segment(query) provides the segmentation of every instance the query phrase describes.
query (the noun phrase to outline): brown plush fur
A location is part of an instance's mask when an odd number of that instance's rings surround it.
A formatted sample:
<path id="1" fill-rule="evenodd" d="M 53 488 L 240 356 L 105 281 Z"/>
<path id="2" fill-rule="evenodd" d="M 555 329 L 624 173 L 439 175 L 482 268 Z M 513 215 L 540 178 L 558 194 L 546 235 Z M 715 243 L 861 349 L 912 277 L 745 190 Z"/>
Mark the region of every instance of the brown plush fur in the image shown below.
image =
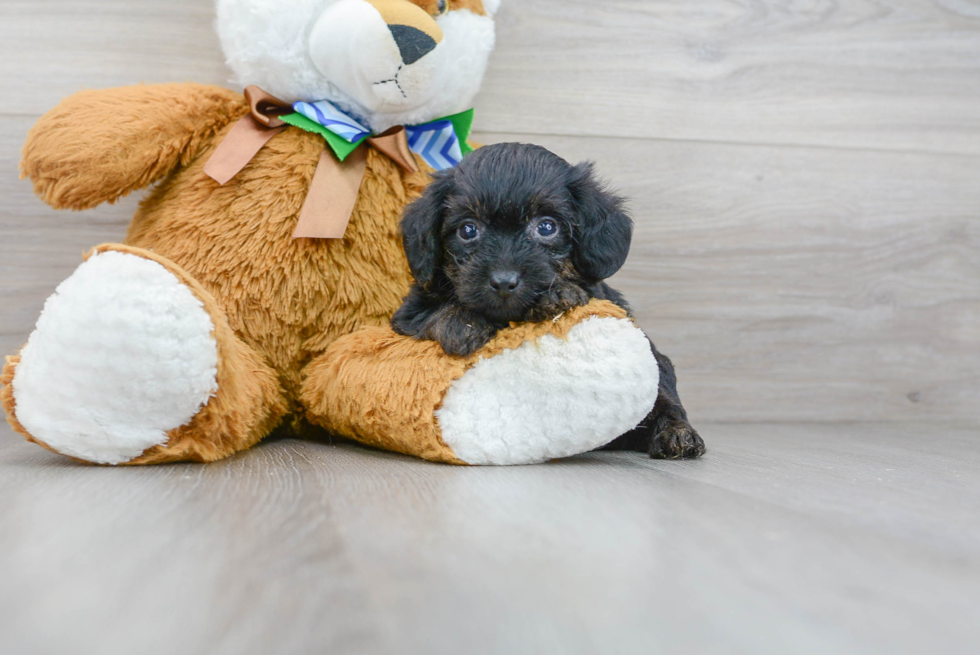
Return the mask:
<path id="1" fill-rule="evenodd" d="M 337 340 L 326 352 L 309 366 L 301 397 L 309 420 L 336 434 L 354 439 L 370 445 L 446 463 L 463 464 L 442 440 L 435 413 L 451 385 L 482 358 L 488 358 L 547 334 L 564 338 L 572 327 L 591 316 L 626 318 L 626 311 L 608 301 L 595 301 L 567 312 L 551 322 L 514 324 L 501 332 L 482 349 L 465 358 L 447 355 L 436 341 L 420 341 L 394 333 L 389 327 L 369 327 Z"/>
<path id="2" fill-rule="evenodd" d="M 229 127 L 203 146 L 199 156 L 165 180 L 144 200 L 129 229 L 125 243 L 155 251 L 180 265 L 212 294 L 225 311 L 232 329 L 277 371 L 293 412 L 303 367 L 337 338 L 363 325 L 385 325 L 407 291 L 411 278 L 401 243 L 398 224 L 402 207 L 421 193 L 429 178 L 424 174 L 407 174 L 383 154 L 369 150 L 367 169 L 346 235 L 338 240 L 296 239 L 291 238 L 324 145 L 322 137 L 291 127 L 271 140 L 242 172 L 221 188 L 201 170 Z"/>
<path id="3" fill-rule="evenodd" d="M 482 0 L 449 0 L 448 5 L 449 11 L 461 9 L 467 9 L 479 15 L 486 15 L 486 13 Z M 438 0 L 410 0 L 415 4 L 419 6 L 429 13 L 434 16 L 439 14 L 438 5 Z"/>
<path id="4" fill-rule="evenodd" d="M 20 355 L 5 356 L 5 364 L 0 375 L 0 403 L 6 413 L 8 423 L 16 432 L 25 436 L 27 440 L 41 445 L 51 450 L 47 445 L 33 438 L 17 419 L 16 414 L 16 403 L 11 385 L 17 366 L 20 362 Z"/>
<path id="5" fill-rule="evenodd" d="M 37 196 L 56 209 L 85 209 L 116 200 L 163 178 L 178 166 L 187 164 L 197 156 L 204 142 L 212 140 L 218 130 L 243 115 L 246 109 L 241 97 L 226 89 L 194 84 L 162 84 L 80 92 L 68 98 L 42 117 L 29 132 L 22 152 L 21 175 L 31 179 Z"/>
<path id="6" fill-rule="evenodd" d="M 385 325 L 407 291 L 411 279 L 397 226 L 402 208 L 422 192 L 431 169 L 417 156 L 421 173 L 406 173 L 384 155 L 369 150 L 367 169 L 347 233 L 342 240 L 291 239 L 324 142 L 319 136 L 291 127 L 271 140 L 242 172 L 221 188 L 203 173 L 202 168 L 233 123 L 247 111 L 244 97 L 226 90 L 187 83 L 82 92 L 63 101 L 32 129 L 23 150 L 22 172 L 31 178 L 40 197 L 54 207 L 85 209 L 161 180 L 141 204 L 123 243 L 175 271 L 209 307 L 224 364 L 219 376 L 220 393 L 191 424 L 173 433 L 168 448 L 148 450 L 138 462 L 214 459 L 249 446 L 267 434 L 285 416 L 296 430 L 302 428 L 297 402 L 304 367 L 339 337 L 366 325 Z M 10 385 L 4 387 L 4 407 L 17 427 Z M 267 376 L 274 371 L 281 394 L 271 394 Z M 4 370 L 10 381 L 17 361 Z"/>
<path id="7" fill-rule="evenodd" d="M 78 94 L 64 101 L 35 125 L 24 148 L 22 168 L 43 200 L 55 207 L 85 209 L 159 181 L 141 204 L 123 244 L 107 244 L 96 249 L 133 253 L 160 263 L 191 289 L 211 316 L 219 353 L 218 392 L 188 425 L 170 432 L 168 444 L 150 449 L 129 464 L 216 460 L 254 445 L 285 419 L 294 431 L 302 431 L 306 421 L 374 445 L 439 461 L 462 464 L 441 440 L 434 415 L 448 387 L 477 361 L 549 332 L 562 337 L 573 325 L 591 315 L 625 317 L 623 310 L 602 301 L 571 311 L 554 322 L 520 325 L 504 331 L 471 358 L 449 358 L 437 344 L 395 335 L 386 324 L 409 288 L 411 278 L 398 229 L 402 208 L 421 194 L 431 169 L 417 156 L 421 173 L 406 173 L 384 155 L 368 150 L 367 169 L 346 236 L 335 241 L 291 238 L 324 144 L 321 137 L 290 127 L 272 139 L 234 179 L 220 187 L 201 169 L 237 119 L 247 112 L 244 97 L 222 89 L 189 84 L 136 87 Z M 20 357 L 14 356 L 4 366 L 0 399 L 13 428 L 34 441 L 17 419 L 11 383 Z"/>

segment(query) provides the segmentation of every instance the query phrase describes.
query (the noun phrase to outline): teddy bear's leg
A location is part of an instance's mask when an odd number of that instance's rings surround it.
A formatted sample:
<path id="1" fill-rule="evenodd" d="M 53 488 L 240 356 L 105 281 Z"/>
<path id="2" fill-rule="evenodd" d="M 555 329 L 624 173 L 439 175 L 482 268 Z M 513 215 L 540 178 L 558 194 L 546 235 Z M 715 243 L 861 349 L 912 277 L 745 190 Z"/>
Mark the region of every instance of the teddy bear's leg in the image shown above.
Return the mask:
<path id="1" fill-rule="evenodd" d="M 654 406 L 658 396 L 659 368 L 643 332 L 627 319 L 614 316 L 596 316 L 583 320 L 572 313 L 563 335 L 546 334 L 507 349 L 484 351 L 484 355 L 460 378 L 453 382 L 435 413 L 443 439 L 459 458 L 471 464 L 507 465 L 533 463 L 574 455 L 598 448 L 638 425 Z"/>
<path id="2" fill-rule="evenodd" d="M 275 373 L 254 350 L 237 338 L 215 299 L 183 270 L 165 258 L 142 249 L 110 244 L 95 249 L 48 301 L 27 343 L 17 356 L 8 358 L 3 373 L 0 399 L 12 426 L 26 437 L 54 451 L 84 461 L 105 464 L 140 464 L 173 461 L 214 461 L 255 444 L 273 428 L 285 412 L 285 402 Z"/>
<path id="3" fill-rule="evenodd" d="M 595 301 L 545 323 L 520 325 L 500 332 L 487 346 L 468 358 L 447 355 L 437 343 L 398 335 L 388 328 L 367 328 L 341 338 L 307 367 L 301 398 L 310 421 L 334 432 L 372 445 L 441 462 L 480 465 L 530 464 L 589 451 L 605 444 L 638 425 L 653 408 L 658 396 L 659 369 L 646 336 L 612 303 Z"/>

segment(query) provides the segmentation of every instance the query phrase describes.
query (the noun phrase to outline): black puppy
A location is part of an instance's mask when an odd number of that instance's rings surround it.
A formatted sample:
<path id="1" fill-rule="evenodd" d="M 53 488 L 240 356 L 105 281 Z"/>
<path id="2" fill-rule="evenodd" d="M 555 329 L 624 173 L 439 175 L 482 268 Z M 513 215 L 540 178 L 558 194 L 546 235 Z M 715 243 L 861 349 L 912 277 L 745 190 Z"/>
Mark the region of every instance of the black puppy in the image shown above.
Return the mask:
<path id="1" fill-rule="evenodd" d="M 620 269 L 628 256 L 633 224 L 623 207 L 623 200 L 605 190 L 594 176 L 591 163 L 574 166 L 540 146 L 506 143 L 478 148 L 455 168 L 438 173 L 422 197 L 407 207 L 402 222 L 404 245 L 415 283 L 400 309 L 393 315 L 392 326 L 399 334 L 438 341 L 449 355 L 468 355 L 482 347 L 511 321 L 544 321 L 594 298 L 609 300 L 631 312 L 623 296 L 602 281 Z M 660 369 L 660 388 L 655 407 L 641 425 L 607 445 L 604 449 L 637 450 L 658 458 L 698 457 L 705 452 L 704 442 L 690 424 L 678 396 L 673 364 L 650 343 Z"/>

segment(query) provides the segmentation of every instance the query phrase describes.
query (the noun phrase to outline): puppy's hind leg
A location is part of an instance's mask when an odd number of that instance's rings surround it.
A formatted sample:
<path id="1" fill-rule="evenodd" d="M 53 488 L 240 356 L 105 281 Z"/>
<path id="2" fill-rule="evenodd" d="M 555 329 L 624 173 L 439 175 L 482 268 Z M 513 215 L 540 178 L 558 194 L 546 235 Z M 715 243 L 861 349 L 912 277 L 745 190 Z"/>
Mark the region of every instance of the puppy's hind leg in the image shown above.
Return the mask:
<path id="1" fill-rule="evenodd" d="M 602 450 L 630 450 L 649 453 L 650 457 L 657 459 L 676 459 L 697 458 L 707 452 L 702 438 L 690 424 L 677 392 L 676 374 L 672 363 L 668 357 L 659 352 L 651 341 L 650 346 L 660 369 L 660 377 L 658 398 L 652 411 L 638 426 L 602 448 Z"/>

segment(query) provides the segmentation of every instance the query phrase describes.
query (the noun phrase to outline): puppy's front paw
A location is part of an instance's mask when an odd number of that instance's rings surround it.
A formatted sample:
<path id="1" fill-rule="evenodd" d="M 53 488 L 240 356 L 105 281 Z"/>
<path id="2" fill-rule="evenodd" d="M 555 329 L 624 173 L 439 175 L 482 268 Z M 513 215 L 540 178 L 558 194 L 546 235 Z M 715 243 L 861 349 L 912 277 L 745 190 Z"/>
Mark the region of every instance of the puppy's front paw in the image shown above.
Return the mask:
<path id="1" fill-rule="evenodd" d="M 459 356 L 469 356 L 487 344 L 494 335 L 496 330 L 481 322 L 474 322 L 470 324 L 453 325 L 453 329 L 448 329 L 439 334 L 437 339 L 445 352 L 450 355 Z"/>
<path id="2" fill-rule="evenodd" d="M 676 422 L 670 424 L 654 437 L 650 443 L 649 450 L 650 457 L 657 459 L 671 459 L 694 458 L 702 456 L 706 451 L 705 445 L 702 439 L 690 424 L 683 422 Z"/>
<path id="3" fill-rule="evenodd" d="M 545 297 L 539 300 L 537 305 L 528 312 L 527 319 L 531 322 L 543 322 L 552 319 L 576 307 L 588 304 L 590 297 L 586 291 L 576 285 L 564 283 L 554 284 Z"/>

